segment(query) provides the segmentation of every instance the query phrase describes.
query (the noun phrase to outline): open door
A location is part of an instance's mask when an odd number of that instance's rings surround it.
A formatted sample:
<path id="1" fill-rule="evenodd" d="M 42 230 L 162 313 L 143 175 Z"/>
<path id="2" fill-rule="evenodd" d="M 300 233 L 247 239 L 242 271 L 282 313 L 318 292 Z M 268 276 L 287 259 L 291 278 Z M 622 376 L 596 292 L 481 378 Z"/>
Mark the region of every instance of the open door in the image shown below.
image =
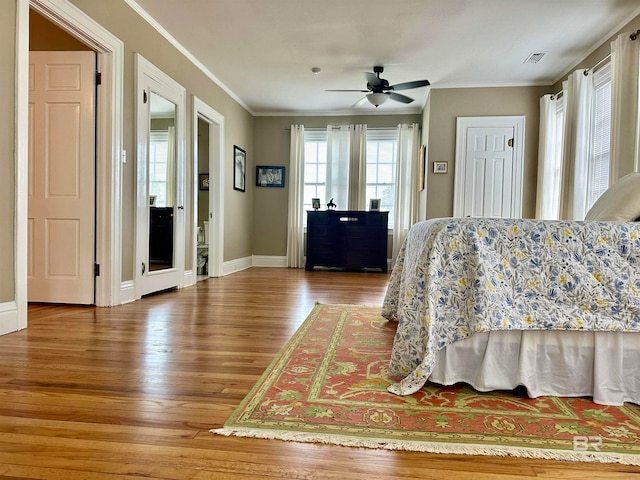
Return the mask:
<path id="1" fill-rule="evenodd" d="M 185 89 L 143 58 L 138 55 L 136 64 L 138 73 L 137 92 L 137 196 L 136 239 L 136 291 L 138 296 L 175 287 L 182 287 L 185 268 L 185 192 L 185 154 L 184 150 L 185 108 Z"/>
<path id="2" fill-rule="evenodd" d="M 29 145 L 27 238 L 28 250 L 27 274 L 28 284 L 28 301 L 76 304 L 94 304 L 95 216 L 95 84 L 96 57 L 93 51 L 30 52 L 29 73 Z"/>

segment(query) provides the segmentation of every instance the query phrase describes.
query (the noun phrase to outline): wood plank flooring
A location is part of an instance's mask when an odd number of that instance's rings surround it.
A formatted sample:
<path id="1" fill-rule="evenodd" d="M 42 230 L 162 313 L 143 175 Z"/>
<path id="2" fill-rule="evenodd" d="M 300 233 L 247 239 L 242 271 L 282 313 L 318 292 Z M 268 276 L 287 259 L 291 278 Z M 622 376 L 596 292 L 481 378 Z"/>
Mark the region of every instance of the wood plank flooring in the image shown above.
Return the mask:
<path id="1" fill-rule="evenodd" d="M 217 436 L 208 431 L 221 426 L 317 302 L 381 305 L 389 276 L 373 273 L 306 272 L 302 270 L 254 268 L 219 279 L 210 279 L 183 290 L 155 295 L 130 304 L 112 308 L 35 305 L 29 307 L 29 329 L 0 337 L 0 478 L 68 480 L 84 479 L 359 479 L 523 479 L 527 478 L 618 479 L 640 476 L 640 467 L 591 463 L 584 464 L 514 458 L 460 456 L 388 451 Z"/>

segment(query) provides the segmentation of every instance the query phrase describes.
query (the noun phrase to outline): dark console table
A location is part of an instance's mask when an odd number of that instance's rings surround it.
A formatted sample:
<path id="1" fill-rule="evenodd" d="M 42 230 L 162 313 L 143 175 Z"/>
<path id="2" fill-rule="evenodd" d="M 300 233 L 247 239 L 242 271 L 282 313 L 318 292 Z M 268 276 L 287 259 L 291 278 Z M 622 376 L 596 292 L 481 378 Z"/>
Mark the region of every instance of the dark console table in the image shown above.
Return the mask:
<path id="1" fill-rule="evenodd" d="M 387 273 L 388 212 L 346 211 L 326 210 L 328 211 L 307 211 L 307 222 L 306 270 L 312 270 L 315 266 L 336 267 L 350 270 L 377 269 Z"/>

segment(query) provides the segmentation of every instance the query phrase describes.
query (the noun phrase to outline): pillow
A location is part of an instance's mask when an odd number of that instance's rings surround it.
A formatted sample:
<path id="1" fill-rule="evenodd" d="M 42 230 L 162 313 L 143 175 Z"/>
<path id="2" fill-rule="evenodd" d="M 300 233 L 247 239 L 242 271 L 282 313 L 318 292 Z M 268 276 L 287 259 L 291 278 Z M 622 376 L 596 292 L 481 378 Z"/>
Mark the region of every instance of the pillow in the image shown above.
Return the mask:
<path id="1" fill-rule="evenodd" d="M 640 217 L 640 172 L 635 172 L 626 175 L 618 180 L 601 195 L 586 214 L 585 220 L 596 221 L 634 221 Z"/>

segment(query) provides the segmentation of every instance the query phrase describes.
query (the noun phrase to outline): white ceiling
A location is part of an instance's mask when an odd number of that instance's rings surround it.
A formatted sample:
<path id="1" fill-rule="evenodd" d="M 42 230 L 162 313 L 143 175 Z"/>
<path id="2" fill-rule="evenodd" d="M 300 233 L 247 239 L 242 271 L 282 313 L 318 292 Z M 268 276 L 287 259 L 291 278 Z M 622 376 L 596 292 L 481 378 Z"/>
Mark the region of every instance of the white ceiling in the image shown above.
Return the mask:
<path id="1" fill-rule="evenodd" d="M 386 69 L 381 76 L 393 84 L 428 78 L 434 88 L 494 86 L 551 85 L 602 42 L 640 13 L 640 0 L 286 0 L 126 0 L 130 5 L 165 30 L 218 80 L 224 88 L 256 115 L 373 113 L 376 109 L 368 103 L 354 110 L 351 106 L 363 97 L 362 93 L 325 92 L 325 89 L 366 89 L 364 71 L 371 72 L 374 65 L 382 65 Z M 375 113 L 419 112 L 426 101 L 427 87 L 399 92 L 416 99 L 408 106 L 391 100 L 380 106 Z M 525 64 L 524 60 L 533 52 L 548 52 L 538 64 Z M 312 66 L 323 70 L 316 76 L 311 71 Z"/>

